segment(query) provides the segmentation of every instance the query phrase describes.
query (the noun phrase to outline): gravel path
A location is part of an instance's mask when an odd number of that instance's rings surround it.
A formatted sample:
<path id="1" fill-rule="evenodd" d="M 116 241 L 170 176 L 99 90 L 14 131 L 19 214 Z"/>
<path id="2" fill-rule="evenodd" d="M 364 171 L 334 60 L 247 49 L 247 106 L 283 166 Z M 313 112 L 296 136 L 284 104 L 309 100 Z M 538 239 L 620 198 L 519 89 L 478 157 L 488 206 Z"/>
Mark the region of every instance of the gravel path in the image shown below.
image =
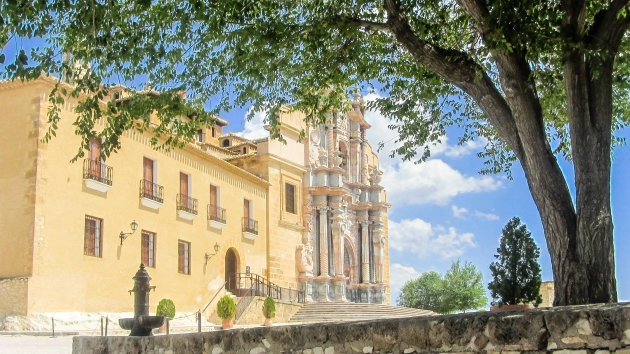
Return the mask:
<path id="1" fill-rule="evenodd" d="M 72 336 L 61 336 L 57 337 L 41 336 L 16 336 L 0 335 L 0 354 L 37 354 L 41 353 L 52 354 L 68 354 L 72 352 Z"/>

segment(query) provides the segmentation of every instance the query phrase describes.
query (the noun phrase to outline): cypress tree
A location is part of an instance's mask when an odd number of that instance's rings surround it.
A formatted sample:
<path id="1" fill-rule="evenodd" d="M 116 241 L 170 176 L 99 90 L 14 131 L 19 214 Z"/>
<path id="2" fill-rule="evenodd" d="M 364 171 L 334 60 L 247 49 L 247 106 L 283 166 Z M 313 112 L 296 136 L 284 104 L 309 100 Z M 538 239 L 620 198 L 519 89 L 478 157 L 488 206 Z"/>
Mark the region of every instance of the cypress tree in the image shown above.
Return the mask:
<path id="1" fill-rule="evenodd" d="M 488 286 L 495 305 L 513 305 L 523 303 L 532 303 L 536 306 L 542 302 L 542 298 L 539 292 L 541 281 L 541 270 L 538 261 L 540 252 L 530 233 L 518 217 L 513 217 L 503 229 L 499 247 L 495 256 L 496 261 L 491 263 L 490 268 L 493 278 Z"/>

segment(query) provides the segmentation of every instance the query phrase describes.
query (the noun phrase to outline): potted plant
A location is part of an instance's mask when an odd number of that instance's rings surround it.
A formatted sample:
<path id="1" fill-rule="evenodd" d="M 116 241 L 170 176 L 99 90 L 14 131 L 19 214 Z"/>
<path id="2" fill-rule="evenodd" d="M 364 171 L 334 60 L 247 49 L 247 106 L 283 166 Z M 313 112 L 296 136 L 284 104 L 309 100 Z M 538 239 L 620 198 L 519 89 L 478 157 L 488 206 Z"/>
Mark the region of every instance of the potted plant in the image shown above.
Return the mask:
<path id="1" fill-rule="evenodd" d="M 273 324 L 272 323 L 271 319 L 275 317 L 275 302 L 272 298 L 268 296 L 264 301 L 262 309 L 263 314 L 265 318 L 264 325 L 266 326 L 270 326 Z"/>
<path id="2" fill-rule="evenodd" d="M 163 325 L 158 329 L 159 333 L 165 333 L 167 324 L 169 320 L 174 318 L 175 312 L 175 306 L 172 300 L 165 298 L 161 299 L 157 306 L 156 313 L 157 316 L 165 316 L 166 320 Z"/>
<path id="3" fill-rule="evenodd" d="M 229 295 L 225 295 L 218 301 L 217 306 L 217 312 L 218 316 L 222 319 L 222 329 L 228 329 L 233 327 L 233 319 L 235 315 L 236 311 L 236 307 L 233 299 Z"/>

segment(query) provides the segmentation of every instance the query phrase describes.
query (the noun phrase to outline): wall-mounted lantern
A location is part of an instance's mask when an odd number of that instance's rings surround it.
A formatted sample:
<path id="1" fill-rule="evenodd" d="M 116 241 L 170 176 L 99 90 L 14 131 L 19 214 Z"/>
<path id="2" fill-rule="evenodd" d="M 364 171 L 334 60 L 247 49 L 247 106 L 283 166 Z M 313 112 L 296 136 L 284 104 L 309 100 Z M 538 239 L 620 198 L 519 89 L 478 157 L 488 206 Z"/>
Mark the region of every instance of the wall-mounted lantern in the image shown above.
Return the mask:
<path id="1" fill-rule="evenodd" d="M 215 252 L 214 254 L 210 254 L 206 252 L 204 257 L 205 259 L 206 265 L 208 261 L 208 260 L 215 255 L 218 254 L 218 253 L 220 249 L 220 245 L 219 247 L 218 243 L 215 243 L 214 247 L 213 247 Z"/>
<path id="2" fill-rule="evenodd" d="M 122 231 L 121 231 L 119 235 L 120 239 L 120 243 L 122 247 L 122 245 L 124 240 L 131 235 L 136 231 L 138 227 L 138 223 L 134 220 L 130 223 L 131 232 L 126 233 Z"/>

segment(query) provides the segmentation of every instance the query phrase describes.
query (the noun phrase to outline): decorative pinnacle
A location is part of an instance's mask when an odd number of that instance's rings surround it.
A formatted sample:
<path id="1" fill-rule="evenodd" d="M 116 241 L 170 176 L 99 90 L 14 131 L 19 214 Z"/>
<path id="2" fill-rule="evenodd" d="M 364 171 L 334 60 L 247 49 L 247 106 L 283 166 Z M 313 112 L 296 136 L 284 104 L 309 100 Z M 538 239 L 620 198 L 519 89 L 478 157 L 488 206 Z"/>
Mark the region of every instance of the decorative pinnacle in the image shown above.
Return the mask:
<path id="1" fill-rule="evenodd" d="M 359 88 L 357 84 L 355 84 L 355 86 L 353 96 L 354 100 L 353 103 L 357 103 L 361 102 L 359 100 L 361 96 L 359 90 Z"/>

